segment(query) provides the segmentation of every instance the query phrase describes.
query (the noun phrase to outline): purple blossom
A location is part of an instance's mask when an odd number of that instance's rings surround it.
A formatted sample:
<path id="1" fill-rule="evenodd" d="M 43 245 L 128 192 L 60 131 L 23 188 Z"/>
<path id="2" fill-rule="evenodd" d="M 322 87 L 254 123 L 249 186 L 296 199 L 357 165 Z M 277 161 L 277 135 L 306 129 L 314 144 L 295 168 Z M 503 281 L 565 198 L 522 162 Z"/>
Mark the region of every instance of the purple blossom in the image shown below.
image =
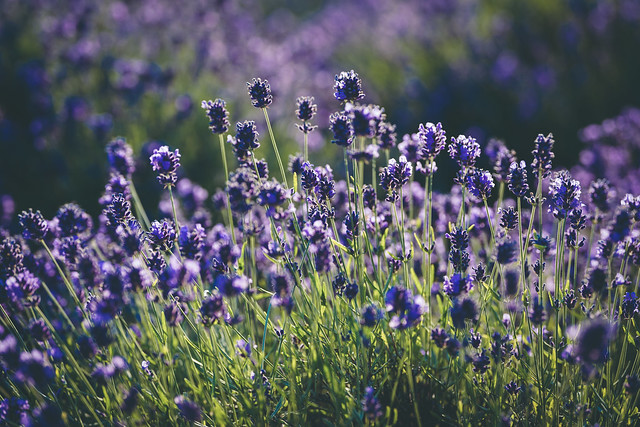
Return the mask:
<path id="1" fill-rule="evenodd" d="M 473 285 L 473 279 L 469 276 L 464 276 L 460 273 L 455 273 L 450 277 L 445 275 L 443 289 L 446 294 L 451 298 L 455 298 L 459 296 L 464 293 L 468 293 L 472 289 Z"/>
<path id="2" fill-rule="evenodd" d="M 34 212 L 31 208 L 27 211 L 23 211 L 18 217 L 19 222 L 22 232 L 23 237 L 27 240 L 40 240 L 44 238 L 48 230 L 48 224 L 47 222 L 39 211 Z"/>
<path id="3" fill-rule="evenodd" d="M 335 90 L 334 96 L 339 101 L 353 101 L 361 99 L 365 96 L 362 90 L 362 85 L 361 80 L 357 73 L 352 70 L 348 72 L 343 71 L 338 75 L 335 76 L 334 90 Z"/>
<path id="4" fill-rule="evenodd" d="M 440 122 L 435 125 L 428 121 L 427 123 L 419 125 L 417 136 L 419 142 L 420 158 L 432 160 L 446 147 L 446 134 Z"/>
<path id="5" fill-rule="evenodd" d="M 205 110 L 209 120 L 209 129 L 215 134 L 222 134 L 228 131 L 230 124 L 228 118 L 229 114 L 226 108 L 225 100 L 217 99 L 214 101 L 209 100 L 207 101 L 202 101 L 201 107 Z"/>
<path id="6" fill-rule="evenodd" d="M 531 165 L 534 177 L 538 177 L 538 173 L 542 171 L 542 177 L 545 177 L 549 175 L 552 165 L 552 159 L 554 158 L 553 147 L 555 141 L 551 133 L 546 136 L 539 134 L 535 141 L 535 147 L 532 152 L 533 156 L 533 160 Z"/>
<path id="7" fill-rule="evenodd" d="M 383 168 L 380 174 L 380 184 L 388 193 L 387 199 L 390 201 L 394 201 L 398 200 L 398 192 L 404 185 L 408 183 L 412 173 L 412 166 L 403 155 L 398 160 L 390 159 L 387 167 Z"/>
<path id="8" fill-rule="evenodd" d="M 466 181 L 467 187 L 470 193 L 477 198 L 485 200 L 491 196 L 491 192 L 495 185 L 491 174 L 487 171 L 481 169 L 473 168 L 466 176 Z"/>
<path id="9" fill-rule="evenodd" d="M 567 171 L 561 171 L 556 174 L 549 187 L 550 209 L 557 219 L 566 219 L 569 214 L 574 210 L 579 209 L 583 206 L 580 200 L 581 194 L 581 190 L 580 183 L 576 180 L 571 178 Z"/>
<path id="10" fill-rule="evenodd" d="M 520 163 L 514 162 L 510 164 L 507 180 L 509 190 L 517 197 L 522 197 L 526 196 L 529 192 L 529 187 L 527 177 L 526 163 L 522 160 Z"/>
<path id="11" fill-rule="evenodd" d="M 354 131 L 353 126 L 349 117 L 345 112 L 338 112 L 331 114 L 329 119 L 330 123 L 330 129 L 333 135 L 332 143 L 344 147 L 348 147 L 353 143 L 354 135 Z"/>
<path id="12" fill-rule="evenodd" d="M 161 146 L 160 148 L 156 149 L 150 157 L 150 162 L 154 171 L 158 172 L 158 181 L 166 187 L 170 186 L 174 186 L 177 180 L 177 170 L 180 166 L 180 160 L 181 156 L 177 148 L 174 152 L 170 151 L 168 146 Z"/>
<path id="13" fill-rule="evenodd" d="M 481 153 L 480 147 L 475 138 L 463 135 L 459 135 L 458 138 L 452 137 L 451 142 L 448 147 L 448 151 L 451 158 L 457 162 L 461 169 L 466 169 L 473 166 Z"/>
<path id="14" fill-rule="evenodd" d="M 414 296 L 410 290 L 394 286 L 387 291 L 385 296 L 386 312 L 393 314 L 388 325 L 393 329 L 398 329 L 402 330 L 410 327 L 415 326 L 421 322 L 422 316 L 426 311 L 426 306 L 423 298 L 419 295 Z"/>
<path id="15" fill-rule="evenodd" d="M 253 106 L 257 108 L 265 108 L 272 104 L 273 98 L 271 88 L 267 80 L 263 80 L 259 78 L 254 78 L 251 82 L 247 82 L 247 86 L 249 95 Z"/>

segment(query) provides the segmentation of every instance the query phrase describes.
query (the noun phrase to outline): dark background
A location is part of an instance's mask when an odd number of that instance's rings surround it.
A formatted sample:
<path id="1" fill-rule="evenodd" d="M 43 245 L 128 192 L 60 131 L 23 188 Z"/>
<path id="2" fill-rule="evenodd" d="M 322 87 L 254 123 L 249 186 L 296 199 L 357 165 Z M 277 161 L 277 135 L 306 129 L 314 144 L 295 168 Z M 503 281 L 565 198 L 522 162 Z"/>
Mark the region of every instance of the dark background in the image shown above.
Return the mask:
<path id="1" fill-rule="evenodd" d="M 216 137 L 210 134 L 200 100 L 225 98 L 231 111 L 231 122 L 256 118 L 261 136 L 267 136 L 261 113 L 250 106 L 245 83 L 255 76 L 269 79 L 275 95 L 270 112 L 283 153 L 296 152 L 302 139 L 294 124 L 295 97 L 313 94 L 318 102 L 320 131 L 312 134 L 312 160 L 340 165 L 341 150 L 328 144 L 326 128 L 329 114 L 340 107 L 332 96 L 333 76 L 343 70 L 355 69 L 364 80 L 365 101 L 384 106 L 390 122 L 397 124 L 399 136 L 416 131 L 419 123 L 441 121 L 450 137 L 468 132 L 484 143 L 493 136 L 503 139 L 527 161 L 537 133 L 556 135 L 556 165 L 573 166 L 582 145 L 577 133 L 581 128 L 619 114 L 625 106 L 640 106 L 640 4 L 637 0 L 601 1 L 414 0 L 310 1 L 191 1 L 179 8 L 170 0 L 110 1 L 31 1 L 3 0 L 0 12 L 0 193 L 13 196 L 18 211 L 34 206 L 50 218 L 61 204 L 74 200 L 94 215 L 100 211 L 98 200 L 108 175 L 104 147 L 113 136 L 124 136 L 140 158 L 135 182 L 145 203 L 155 203 L 161 188 L 153 180 L 148 160 L 149 141 L 159 141 L 181 150 L 184 174 L 213 193 L 224 181 Z M 260 155 L 270 157 L 266 139 Z"/>

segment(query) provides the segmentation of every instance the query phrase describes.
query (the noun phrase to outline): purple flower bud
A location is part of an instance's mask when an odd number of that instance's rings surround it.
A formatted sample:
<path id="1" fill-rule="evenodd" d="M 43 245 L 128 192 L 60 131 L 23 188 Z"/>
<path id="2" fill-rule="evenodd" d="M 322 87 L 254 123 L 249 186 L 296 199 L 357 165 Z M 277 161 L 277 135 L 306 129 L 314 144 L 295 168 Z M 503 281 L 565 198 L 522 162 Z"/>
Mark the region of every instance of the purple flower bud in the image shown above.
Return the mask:
<path id="1" fill-rule="evenodd" d="M 158 181 L 166 187 L 170 186 L 174 186 L 177 180 L 177 170 L 180 166 L 180 160 L 181 156 L 178 149 L 173 152 L 170 151 L 168 146 L 161 146 L 160 148 L 156 149 L 150 157 L 150 163 L 154 171 L 158 172 Z"/>
<path id="2" fill-rule="evenodd" d="M 214 102 L 210 100 L 206 101 L 203 100 L 201 105 L 209 119 L 209 129 L 215 134 L 222 134 L 227 132 L 230 124 L 228 118 L 229 113 L 227 112 L 225 101 L 217 98 Z"/>
<path id="3" fill-rule="evenodd" d="M 459 135 L 458 138 L 452 137 L 451 142 L 448 147 L 450 157 L 457 162 L 461 169 L 465 169 L 474 166 L 477 159 L 481 155 L 480 147 L 475 138 L 463 135 Z"/>
<path id="4" fill-rule="evenodd" d="M 31 208 L 29 211 L 23 211 L 18 217 L 23 237 L 27 240 L 40 240 L 44 238 L 48 229 L 48 224 L 39 211 L 34 212 Z"/>
<path id="5" fill-rule="evenodd" d="M 361 80 L 357 73 L 352 70 L 348 72 L 344 71 L 335 76 L 335 80 L 334 87 L 335 91 L 334 95 L 338 101 L 353 101 L 361 99 L 364 97 Z"/>
<path id="6" fill-rule="evenodd" d="M 251 82 L 247 82 L 248 92 L 253 106 L 257 108 L 265 108 L 272 104 L 273 98 L 270 86 L 267 79 L 263 80 L 259 78 L 254 78 Z"/>

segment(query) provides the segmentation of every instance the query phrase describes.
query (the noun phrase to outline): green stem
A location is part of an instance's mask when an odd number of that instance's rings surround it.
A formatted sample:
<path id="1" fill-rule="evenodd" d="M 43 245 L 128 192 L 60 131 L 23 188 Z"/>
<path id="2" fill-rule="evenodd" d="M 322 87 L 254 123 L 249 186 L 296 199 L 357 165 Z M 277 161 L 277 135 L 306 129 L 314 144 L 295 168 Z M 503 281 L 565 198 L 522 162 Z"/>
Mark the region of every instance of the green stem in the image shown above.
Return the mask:
<path id="1" fill-rule="evenodd" d="M 271 125 L 266 107 L 262 108 L 265 118 L 274 151 L 280 170 L 285 188 L 287 191 L 289 188 L 286 176 L 281 157 L 280 156 L 277 145 Z"/>
<path id="2" fill-rule="evenodd" d="M 229 173 L 223 136 L 222 134 L 219 134 L 219 142 L 221 154 L 221 159 L 222 157 L 225 173 L 225 184 L 229 179 Z M 235 229 L 234 225 L 232 211 L 231 211 L 229 194 L 227 192 L 226 196 L 227 200 L 227 211 L 228 223 L 231 230 L 232 239 L 234 246 L 236 243 Z"/>

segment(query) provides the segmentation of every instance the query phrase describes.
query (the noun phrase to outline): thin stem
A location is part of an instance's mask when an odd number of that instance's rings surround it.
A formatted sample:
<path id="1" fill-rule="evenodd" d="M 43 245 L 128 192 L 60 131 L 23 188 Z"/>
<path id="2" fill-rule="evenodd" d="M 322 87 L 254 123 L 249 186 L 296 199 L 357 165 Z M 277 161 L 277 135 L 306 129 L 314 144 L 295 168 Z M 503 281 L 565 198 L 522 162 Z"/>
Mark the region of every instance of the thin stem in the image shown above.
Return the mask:
<path id="1" fill-rule="evenodd" d="M 289 188 L 286 176 L 281 157 L 280 156 L 276 141 L 274 135 L 268 115 L 267 108 L 262 108 L 265 118 L 274 151 L 280 170 L 285 188 L 287 191 Z"/>
<path id="2" fill-rule="evenodd" d="M 225 184 L 229 179 L 229 173 L 225 147 L 224 142 L 223 135 L 219 133 L 219 142 L 221 153 L 221 159 L 222 157 L 225 173 Z M 236 242 L 235 229 L 233 219 L 233 217 L 230 205 L 230 198 L 228 193 L 226 193 L 227 205 L 226 203 L 227 211 L 228 223 L 231 230 L 232 240 L 235 246 Z"/>

